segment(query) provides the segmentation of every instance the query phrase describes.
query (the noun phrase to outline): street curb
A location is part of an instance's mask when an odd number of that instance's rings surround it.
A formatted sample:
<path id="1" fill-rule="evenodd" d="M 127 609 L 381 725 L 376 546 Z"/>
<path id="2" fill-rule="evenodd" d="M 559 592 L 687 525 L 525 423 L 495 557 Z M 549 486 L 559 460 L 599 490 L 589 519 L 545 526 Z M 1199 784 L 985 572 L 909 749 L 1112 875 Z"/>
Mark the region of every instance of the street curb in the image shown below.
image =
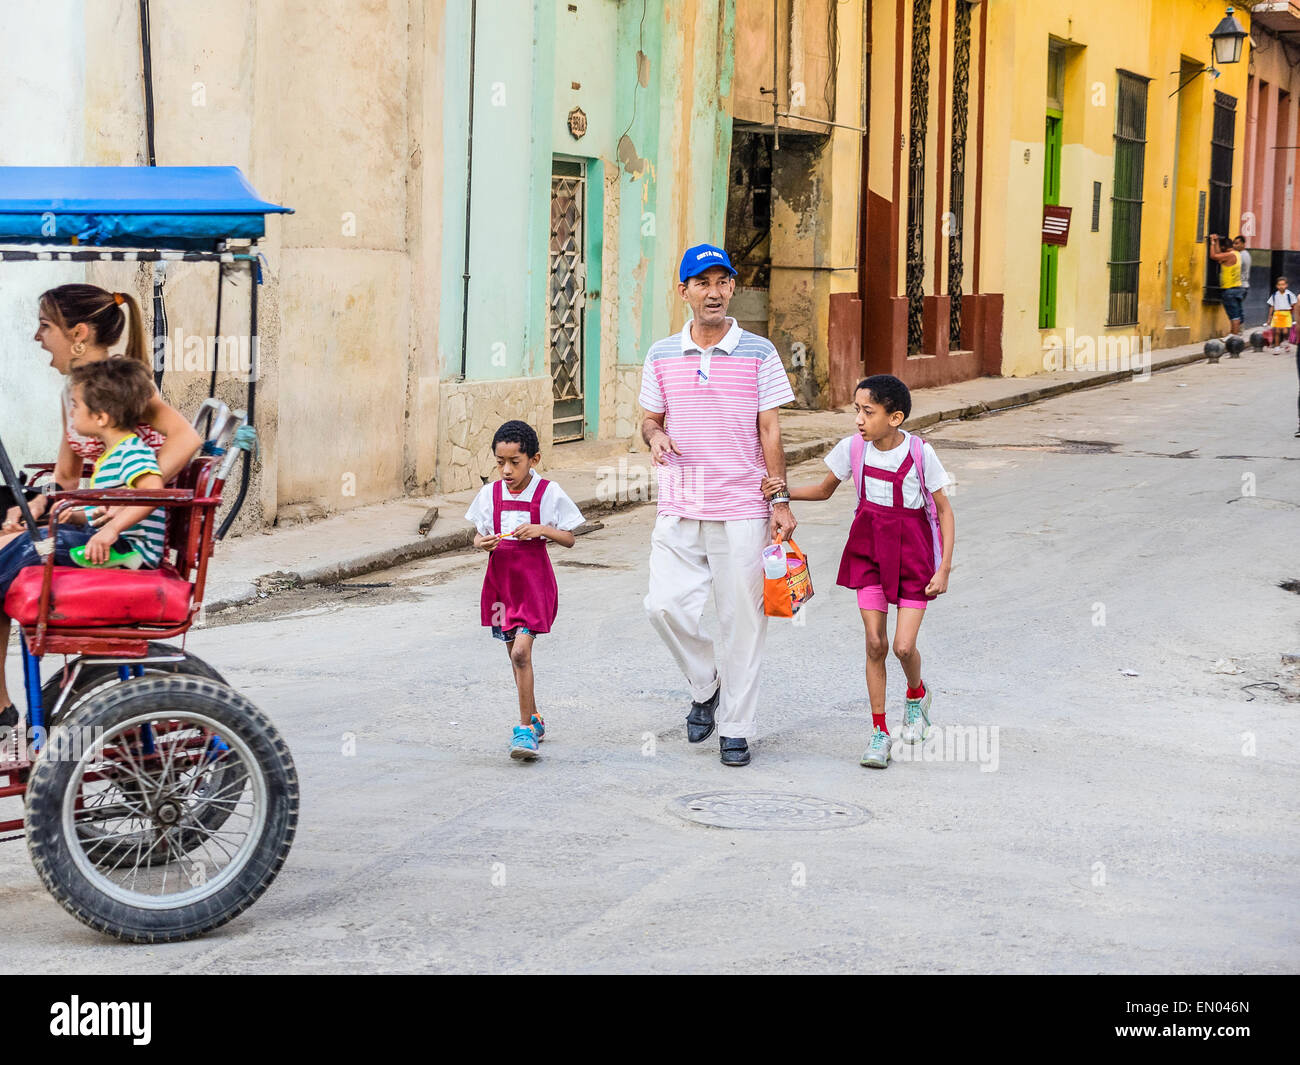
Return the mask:
<path id="1" fill-rule="evenodd" d="M 410 541 L 345 560 L 290 572 L 278 571 L 258 577 L 237 595 L 205 603 L 204 610 L 213 613 L 288 589 L 317 584 L 331 584 L 417 560 L 462 550 L 472 546 L 474 530 L 467 527 L 456 531 Z M 944 422 L 974 418 L 1015 408 L 1073 392 L 1129 380 L 1138 375 L 1138 371 L 1122 370 L 1073 381 L 1059 382 L 1003 397 L 992 404 L 982 402 L 920 416 L 908 424 L 909 430 L 919 431 Z M 793 466 L 822 456 L 838 442 L 838 436 L 807 441 L 785 449 L 787 466 Z M 654 500 L 611 500 L 593 497 L 573 500 L 584 514 L 591 515 L 641 506 Z M 1206 359 L 1204 352 L 1192 352 L 1151 365 L 1150 372 L 1156 373 Z"/>
<path id="2" fill-rule="evenodd" d="M 370 573 L 426 558 L 464 550 L 473 547 L 474 528 L 468 527 L 436 536 L 426 537 L 352 557 L 343 561 L 308 567 L 292 571 L 278 570 L 261 576 L 246 585 L 243 591 L 227 598 L 205 601 L 204 611 L 214 613 L 284 591 L 311 585 L 327 585 L 337 583 Z M 612 501 L 594 497 L 573 501 L 586 517 L 642 505 L 650 500 Z"/>

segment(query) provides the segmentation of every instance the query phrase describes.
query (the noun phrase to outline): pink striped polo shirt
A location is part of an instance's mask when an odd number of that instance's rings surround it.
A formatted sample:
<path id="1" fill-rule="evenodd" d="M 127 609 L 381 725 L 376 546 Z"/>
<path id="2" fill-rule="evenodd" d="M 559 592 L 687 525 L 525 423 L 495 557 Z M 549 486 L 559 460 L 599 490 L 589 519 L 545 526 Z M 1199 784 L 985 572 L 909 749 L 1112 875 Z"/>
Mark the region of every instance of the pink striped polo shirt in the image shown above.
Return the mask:
<path id="1" fill-rule="evenodd" d="M 757 429 L 757 413 L 794 401 L 794 396 L 779 355 L 771 341 L 742 329 L 730 318 L 730 329 L 717 345 L 703 352 L 691 338 L 689 321 L 680 333 L 654 343 L 645 359 L 639 403 L 649 413 L 665 413 L 665 428 L 682 455 L 667 454 L 668 464 L 658 467 L 658 513 L 702 520 L 768 518 L 770 511 L 760 487 L 767 470 Z"/>

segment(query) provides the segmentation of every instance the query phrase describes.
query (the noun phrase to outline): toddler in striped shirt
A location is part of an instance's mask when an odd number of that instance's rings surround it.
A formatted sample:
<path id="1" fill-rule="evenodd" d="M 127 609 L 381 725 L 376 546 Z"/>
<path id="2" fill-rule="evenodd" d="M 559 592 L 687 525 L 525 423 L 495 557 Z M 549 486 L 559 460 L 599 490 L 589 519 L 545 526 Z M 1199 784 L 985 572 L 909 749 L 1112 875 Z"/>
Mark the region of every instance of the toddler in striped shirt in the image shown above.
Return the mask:
<path id="1" fill-rule="evenodd" d="M 104 443 L 104 454 L 96 461 L 91 480 L 91 488 L 163 489 L 164 483 L 153 451 L 138 438 L 133 427 L 141 422 L 155 391 L 146 366 L 134 360 L 108 359 L 75 367 L 71 373 L 69 422 L 76 432 Z M 96 509 L 88 507 L 68 511 L 56 532 L 56 564 L 100 568 L 155 568 L 163 561 L 165 518 L 163 509 L 146 506 L 114 507 L 98 528 L 92 524 Z M 41 563 L 26 530 L 0 539 L 0 601 L 20 569 Z"/>
<path id="2" fill-rule="evenodd" d="M 104 452 L 94 464 L 90 486 L 96 488 L 162 489 L 164 485 L 154 452 L 139 438 L 134 429 L 143 419 L 154 391 L 147 368 L 136 360 L 108 359 L 76 367 L 70 375 L 72 429 L 104 443 Z M 139 506 L 116 508 L 83 545 L 71 547 L 69 553 L 74 565 L 100 568 L 156 568 L 162 561 L 165 532 L 165 515 L 163 509 Z M 78 516 L 89 526 L 94 514 L 91 507 Z"/>

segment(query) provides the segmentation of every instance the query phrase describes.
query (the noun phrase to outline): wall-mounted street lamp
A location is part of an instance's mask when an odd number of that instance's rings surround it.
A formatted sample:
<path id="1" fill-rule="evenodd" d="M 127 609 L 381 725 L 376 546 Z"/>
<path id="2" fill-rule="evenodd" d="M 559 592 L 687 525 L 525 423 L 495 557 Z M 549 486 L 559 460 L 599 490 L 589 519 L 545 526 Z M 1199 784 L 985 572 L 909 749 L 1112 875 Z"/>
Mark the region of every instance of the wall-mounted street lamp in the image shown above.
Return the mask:
<path id="1" fill-rule="evenodd" d="M 1221 66 L 1240 62 L 1244 40 L 1248 33 L 1235 17 L 1233 8 L 1229 6 L 1223 19 L 1209 35 L 1213 44 L 1214 58 Z"/>
<path id="2" fill-rule="evenodd" d="M 1234 15 L 1234 8 L 1230 6 L 1226 9 L 1225 16 L 1209 35 L 1212 42 L 1212 57 L 1209 65 L 1197 71 L 1170 94 L 1171 97 L 1182 91 L 1203 73 L 1209 73 L 1216 79 L 1222 72 L 1215 67 L 1215 61 L 1221 65 L 1228 65 L 1238 63 L 1242 57 L 1243 44 L 1248 35 L 1245 29 Z"/>

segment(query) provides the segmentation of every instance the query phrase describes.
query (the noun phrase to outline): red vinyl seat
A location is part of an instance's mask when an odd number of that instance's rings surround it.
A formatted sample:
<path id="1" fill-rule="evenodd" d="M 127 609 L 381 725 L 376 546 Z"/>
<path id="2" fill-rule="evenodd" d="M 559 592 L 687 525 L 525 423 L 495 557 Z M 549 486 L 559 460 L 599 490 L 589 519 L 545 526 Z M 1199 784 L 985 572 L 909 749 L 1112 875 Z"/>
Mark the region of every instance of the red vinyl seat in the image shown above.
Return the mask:
<path id="1" fill-rule="evenodd" d="M 49 621 L 50 627 L 69 628 L 147 624 L 180 624 L 188 619 L 193 588 L 190 582 L 164 570 L 106 570 L 54 567 Z M 44 567 L 33 566 L 22 570 L 12 583 L 4 601 L 5 613 L 23 626 L 37 624 Z"/>

